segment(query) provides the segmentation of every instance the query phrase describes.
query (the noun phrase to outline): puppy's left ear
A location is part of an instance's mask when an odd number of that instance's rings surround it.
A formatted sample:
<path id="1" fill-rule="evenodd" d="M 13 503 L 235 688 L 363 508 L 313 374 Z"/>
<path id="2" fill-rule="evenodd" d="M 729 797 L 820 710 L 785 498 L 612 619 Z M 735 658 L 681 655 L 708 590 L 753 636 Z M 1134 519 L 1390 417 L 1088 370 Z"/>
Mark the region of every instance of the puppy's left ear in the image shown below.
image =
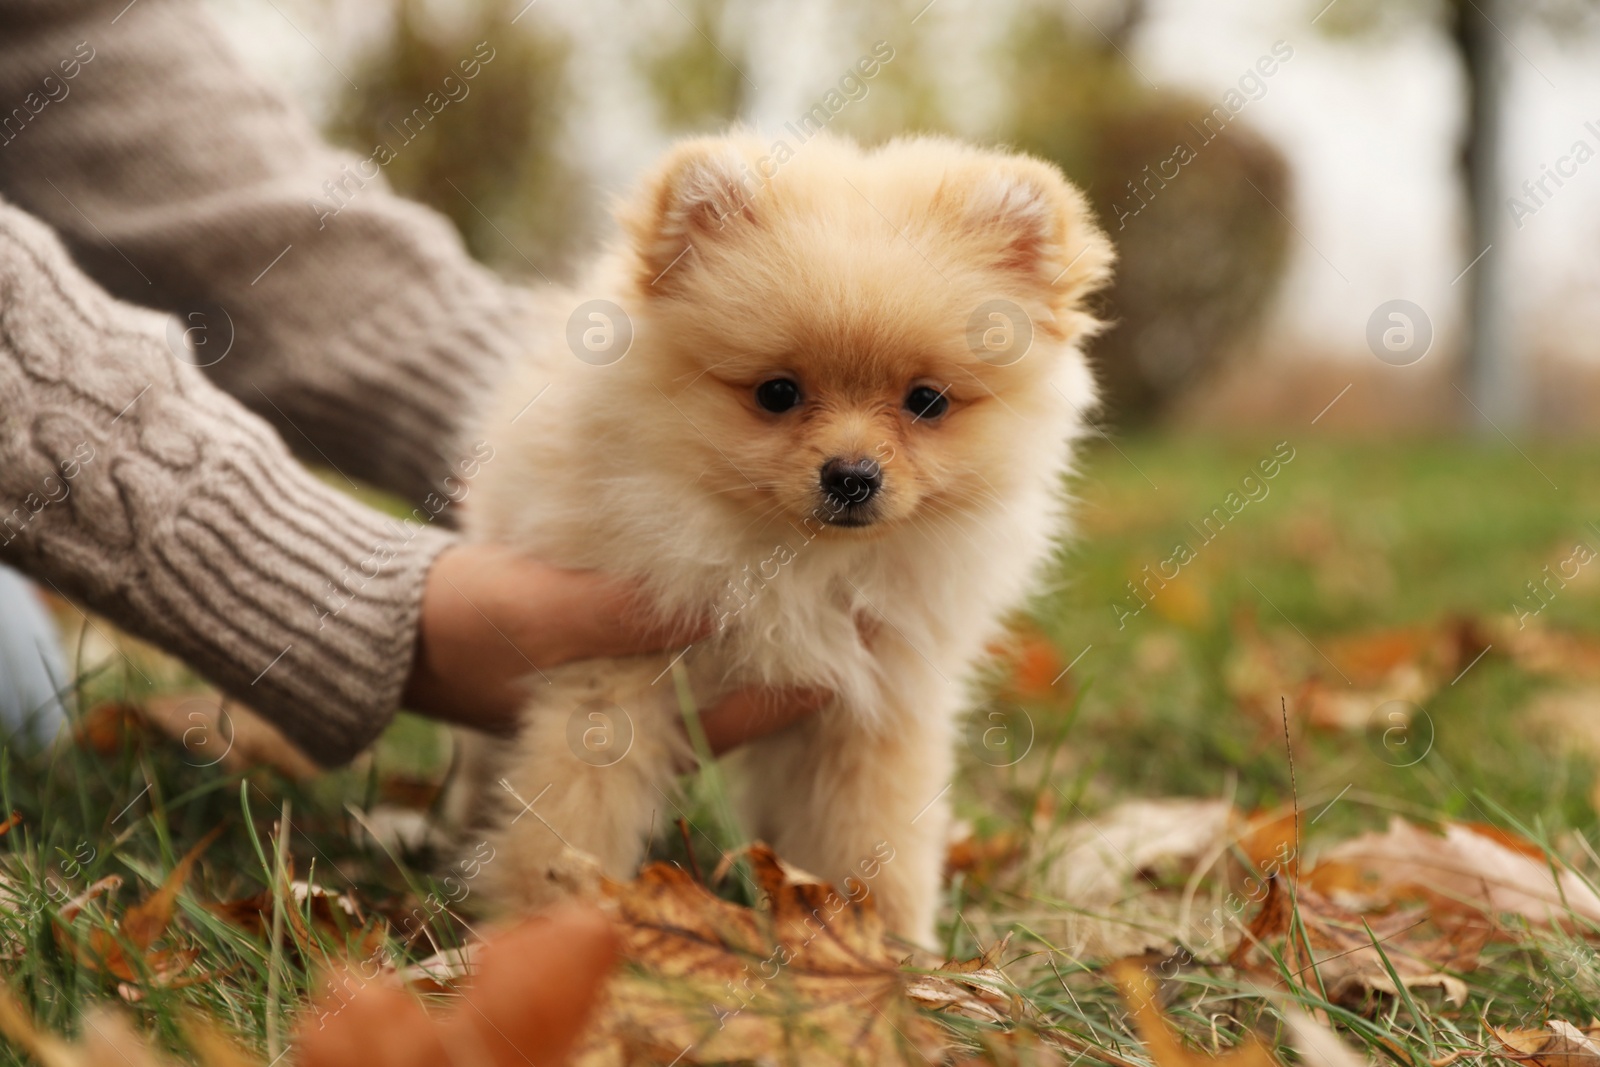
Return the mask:
<path id="1" fill-rule="evenodd" d="M 1052 164 L 1024 155 L 994 156 L 946 183 L 940 195 L 971 250 L 995 269 L 1015 278 L 1020 284 L 1041 294 L 1061 321 L 1056 324 L 1065 334 L 1088 327 L 1084 301 L 1109 280 L 1115 253 L 1082 194 Z"/>

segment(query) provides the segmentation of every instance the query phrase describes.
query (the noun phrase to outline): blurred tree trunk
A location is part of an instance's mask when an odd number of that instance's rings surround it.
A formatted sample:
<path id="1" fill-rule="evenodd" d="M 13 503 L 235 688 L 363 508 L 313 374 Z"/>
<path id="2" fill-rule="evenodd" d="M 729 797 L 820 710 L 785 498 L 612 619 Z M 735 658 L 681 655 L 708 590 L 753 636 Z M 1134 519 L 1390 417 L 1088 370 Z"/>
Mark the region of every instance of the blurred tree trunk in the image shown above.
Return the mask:
<path id="1" fill-rule="evenodd" d="M 1511 8 L 1498 0 L 1453 0 L 1453 39 L 1461 57 L 1468 93 L 1462 163 L 1468 200 L 1468 257 L 1482 256 L 1460 281 L 1465 291 L 1463 389 L 1477 410 L 1468 413 L 1482 431 L 1508 430 L 1526 422 L 1527 392 L 1525 369 L 1512 337 L 1507 286 L 1509 249 L 1504 239 L 1505 201 L 1501 173 L 1504 75 L 1503 42 L 1500 25 Z"/>

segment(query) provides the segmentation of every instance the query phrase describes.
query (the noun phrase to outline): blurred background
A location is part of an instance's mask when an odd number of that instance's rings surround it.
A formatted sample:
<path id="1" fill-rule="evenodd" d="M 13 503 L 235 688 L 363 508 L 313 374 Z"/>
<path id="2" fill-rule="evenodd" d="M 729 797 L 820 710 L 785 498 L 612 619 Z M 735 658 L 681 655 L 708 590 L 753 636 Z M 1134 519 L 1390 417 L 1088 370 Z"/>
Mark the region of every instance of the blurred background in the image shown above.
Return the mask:
<path id="1" fill-rule="evenodd" d="M 673 137 L 743 122 L 774 138 L 821 104 L 832 128 L 871 141 L 911 131 L 943 131 L 1017 146 L 1055 160 L 1088 191 L 1123 255 L 1108 311 L 1118 325 L 1097 348 L 1111 424 L 1127 427 L 1167 418 L 1214 426 L 1306 421 L 1351 385 L 1318 425 L 1413 432 L 1475 425 L 1486 432 L 1581 430 L 1590 424 L 1600 379 L 1592 346 L 1600 262 L 1590 253 L 1600 220 L 1600 111 L 1600 38 L 1592 0 L 1309 0 L 1305 2 L 1133 0 L 905 0 L 730 3 L 725 0 L 388 0 L 214 0 L 247 61 L 295 93 L 335 138 L 363 156 L 390 143 L 389 182 L 454 217 L 475 254 L 511 274 L 563 276 L 607 233 L 606 205 Z M 462 99 L 424 124 L 402 122 L 484 40 L 495 56 Z M 894 57 L 853 92 L 838 83 L 880 41 Z"/>

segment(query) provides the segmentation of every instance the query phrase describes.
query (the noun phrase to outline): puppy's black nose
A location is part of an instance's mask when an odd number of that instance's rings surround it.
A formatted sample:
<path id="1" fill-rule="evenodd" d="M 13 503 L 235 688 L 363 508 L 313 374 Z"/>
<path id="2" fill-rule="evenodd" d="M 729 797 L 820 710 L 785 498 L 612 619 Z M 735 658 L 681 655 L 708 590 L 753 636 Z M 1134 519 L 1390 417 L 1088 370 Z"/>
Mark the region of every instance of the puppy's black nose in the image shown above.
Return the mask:
<path id="1" fill-rule="evenodd" d="M 882 475 L 880 466 L 876 461 L 869 459 L 846 460 L 834 457 L 821 467 L 820 483 L 823 490 L 829 497 L 842 505 L 863 505 L 882 487 Z"/>

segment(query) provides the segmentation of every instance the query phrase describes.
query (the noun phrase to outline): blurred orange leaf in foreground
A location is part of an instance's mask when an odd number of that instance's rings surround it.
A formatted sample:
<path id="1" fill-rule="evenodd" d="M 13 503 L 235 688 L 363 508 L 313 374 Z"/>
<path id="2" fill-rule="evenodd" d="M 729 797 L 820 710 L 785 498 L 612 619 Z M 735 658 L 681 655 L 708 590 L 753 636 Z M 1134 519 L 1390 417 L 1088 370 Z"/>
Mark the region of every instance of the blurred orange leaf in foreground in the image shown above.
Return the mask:
<path id="1" fill-rule="evenodd" d="M 360 983 L 348 1001 L 326 996 L 319 1002 L 323 1010 L 308 1019 L 296 1042 L 300 1067 L 346 1067 L 357 1062 L 375 1067 L 432 1067 L 444 1063 L 486 1067 L 541 1067 L 563 1063 L 594 1009 L 602 984 L 616 962 L 618 938 L 606 916 L 592 905 L 569 902 L 491 937 L 477 955 L 477 974 L 456 1008 L 438 1017 L 430 1016 L 412 993 L 394 984 Z"/>

